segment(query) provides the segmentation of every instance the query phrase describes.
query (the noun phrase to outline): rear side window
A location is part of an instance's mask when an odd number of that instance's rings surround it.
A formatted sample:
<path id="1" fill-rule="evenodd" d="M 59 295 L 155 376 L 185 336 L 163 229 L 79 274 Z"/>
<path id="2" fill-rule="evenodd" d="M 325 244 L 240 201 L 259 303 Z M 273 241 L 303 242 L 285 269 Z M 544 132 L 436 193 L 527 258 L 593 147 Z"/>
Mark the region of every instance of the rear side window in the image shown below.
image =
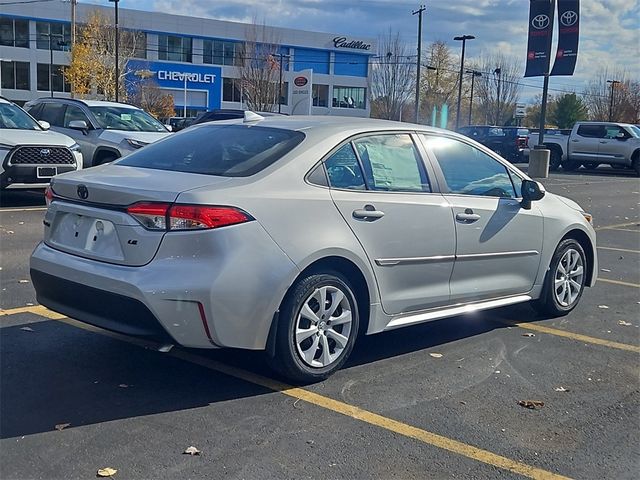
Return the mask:
<path id="1" fill-rule="evenodd" d="M 364 190 L 366 188 L 362 171 L 357 158 L 350 143 L 344 145 L 340 148 L 325 161 L 325 165 L 329 179 L 330 185 L 335 188 Z"/>
<path id="2" fill-rule="evenodd" d="M 605 129 L 603 125 L 590 125 L 586 124 L 578 126 L 577 134 L 582 137 L 593 138 L 604 138 L 606 133 Z"/>
<path id="3" fill-rule="evenodd" d="M 55 126 L 63 126 L 63 117 L 66 109 L 66 105 L 62 104 L 49 103 L 45 103 L 41 112 L 39 116 L 39 120 L 47 121 L 50 125 Z"/>
<path id="4" fill-rule="evenodd" d="M 246 177 L 259 172 L 275 162 L 303 141 L 305 136 L 302 132 L 280 129 L 246 125 L 223 125 L 207 124 L 182 131 L 163 140 L 145 147 L 116 162 L 120 165 L 202 174 L 231 177 Z"/>

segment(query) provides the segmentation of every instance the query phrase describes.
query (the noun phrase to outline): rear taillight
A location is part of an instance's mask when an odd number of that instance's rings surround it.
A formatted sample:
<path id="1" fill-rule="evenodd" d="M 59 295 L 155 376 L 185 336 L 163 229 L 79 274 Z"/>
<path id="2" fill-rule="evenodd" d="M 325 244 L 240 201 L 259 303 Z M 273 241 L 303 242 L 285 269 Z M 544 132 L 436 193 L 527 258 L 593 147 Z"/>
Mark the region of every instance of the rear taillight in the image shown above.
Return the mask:
<path id="1" fill-rule="evenodd" d="M 162 203 L 143 203 L 134 204 L 127 208 L 127 212 L 135 218 L 146 228 L 152 230 L 193 230 L 218 228 L 242 223 L 252 220 L 251 216 L 241 210 L 232 207 L 192 205 L 174 205 Z"/>
<path id="2" fill-rule="evenodd" d="M 55 195 L 51 186 L 47 186 L 45 189 L 44 193 L 46 205 L 48 208 L 54 199 Z"/>

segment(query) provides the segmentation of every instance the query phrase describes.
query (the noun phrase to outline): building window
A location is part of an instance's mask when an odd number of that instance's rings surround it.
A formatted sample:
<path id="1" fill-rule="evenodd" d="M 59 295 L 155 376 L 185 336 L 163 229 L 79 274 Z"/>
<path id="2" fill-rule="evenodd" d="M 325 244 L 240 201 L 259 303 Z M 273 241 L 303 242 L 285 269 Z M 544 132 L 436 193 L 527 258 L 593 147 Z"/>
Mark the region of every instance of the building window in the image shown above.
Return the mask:
<path id="1" fill-rule="evenodd" d="M 71 85 L 65 80 L 63 72 L 64 70 L 64 66 L 54 64 L 51 79 L 53 86 L 53 92 L 71 92 Z M 51 91 L 50 82 L 50 65 L 38 63 L 37 66 L 37 91 Z"/>
<path id="2" fill-rule="evenodd" d="M 15 19 L 6 17 L 2 17 L 0 20 L 0 46 L 7 46 L 29 48 L 29 30 L 28 21 L 26 20 Z"/>
<path id="3" fill-rule="evenodd" d="M 230 42 L 215 40 L 203 40 L 203 63 L 208 64 L 238 66 L 242 66 L 242 44 L 235 42 Z"/>
<path id="4" fill-rule="evenodd" d="M 242 98 L 241 79 L 229 78 L 223 78 L 223 101 L 232 102 L 241 102 Z"/>
<path id="5" fill-rule="evenodd" d="M 1 79 L 2 79 L 1 88 L 21 90 L 30 90 L 29 62 L 0 61 Z"/>
<path id="6" fill-rule="evenodd" d="M 71 27 L 69 23 L 53 22 L 36 22 L 36 45 L 38 49 L 48 50 L 50 49 L 59 51 L 68 50 L 70 45 Z"/>
<path id="7" fill-rule="evenodd" d="M 189 37 L 185 37 L 169 35 L 159 35 L 158 38 L 159 47 L 158 56 L 160 60 L 174 61 L 192 63 L 192 39 Z"/>
<path id="8" fill-rule="evenodd" d="M 328 107 L 329 91 L 329 86 L 320 84 L 313 84 L 312 89 L 313 106 L 324 107 Z"/>
<path id="9" fill-rule="evenodd" d="M 332 106 L 335 107 L 343 108 L 366 109 L 366 88 L 362 87 L 356 87 L 334 86 L 333 89 L 333 93 Z"/>

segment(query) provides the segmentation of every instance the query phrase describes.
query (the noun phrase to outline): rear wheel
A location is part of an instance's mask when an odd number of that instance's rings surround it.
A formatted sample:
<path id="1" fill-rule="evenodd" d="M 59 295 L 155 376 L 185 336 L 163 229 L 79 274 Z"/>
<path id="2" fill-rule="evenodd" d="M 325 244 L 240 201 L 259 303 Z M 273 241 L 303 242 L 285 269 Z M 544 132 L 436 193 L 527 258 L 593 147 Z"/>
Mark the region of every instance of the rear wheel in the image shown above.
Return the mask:
<path id="1" fill-rule="evenodd" d="M 584 289 L 587 269 L 586 256 L 581 245 L 575 239 L 565 239 L 558 246 L 552 258 L 550 266 L 545 278 L 542 295 L 534 304 L 535 309 L 545 315 L 554 317 L 566 315 L 577 306 Z"/>
<path id="2" fill-rule="evenodd" d="M 636 174 L 636 176 L 640 176 L 640 153 L 635 153 L 635 154 L 632 161 L 632 167 Z"/>
<path id="3" fill-rule="evenodd" d="M 549 169 L 552 171 L 556 171 L 560 167 L 562 159 L 562 156 L 560 152 L 556 148 L 552 148 L 550 151 L 550 156 Z"/>
<path id="4" fill-rule="evenodd" d="M 359 315 L 357 302 L 348 281 L 339 274 L 334 272 L 310 274 L 296 282 L 285 299 L 281 308 L 275 342 L 275 356 L 269 359 L 271 366 L 289 380 L 302 383 L 316 382 L 326 379 L 343 365 L 353 348 L 359 327 Z"/>

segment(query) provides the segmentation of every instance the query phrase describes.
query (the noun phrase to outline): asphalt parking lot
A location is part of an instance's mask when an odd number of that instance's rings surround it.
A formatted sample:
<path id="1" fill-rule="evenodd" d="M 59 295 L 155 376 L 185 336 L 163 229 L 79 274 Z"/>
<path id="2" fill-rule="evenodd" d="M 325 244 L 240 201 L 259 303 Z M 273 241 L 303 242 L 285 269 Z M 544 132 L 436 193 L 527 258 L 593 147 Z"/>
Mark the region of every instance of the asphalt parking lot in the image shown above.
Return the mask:
<path id="1" fill-rule="evenodd" d="M 198 351 L 175 348 L 164 354 L 153 345 L 82 325 L 37 306 L 28 271 L 28 256 L 41 237 L 43 210 L 41 192 L 3 194 L 0 212 L 1 269 L 0 334 L 0 478 L 94 479 L 99 468 L 116 468 L 115 478 L 359 479 L 464 478 L 636 478 L 640 468 L 640 451 L 637 442 L 640 426 L 640 180 L 628 173 L 601 167 L 595 172 L 555 173 L 543 182 L 548 190 L 572 198 L 593 214 L 598 234 L 599 280 L 570 315 L 559 319 L 539 318 L 527 304 L 439 321 L 369 337 L 358 343 L 346 367 L 325 382 L 297 389 L 283 384 L 272 376 L 259 353 L 236 351 Z M 531 410 L 518 405 L 520 400 L 543 401 L 544 406 Z M 192 445 L 202 453 L 193 456 L 182 453 Z"/>

